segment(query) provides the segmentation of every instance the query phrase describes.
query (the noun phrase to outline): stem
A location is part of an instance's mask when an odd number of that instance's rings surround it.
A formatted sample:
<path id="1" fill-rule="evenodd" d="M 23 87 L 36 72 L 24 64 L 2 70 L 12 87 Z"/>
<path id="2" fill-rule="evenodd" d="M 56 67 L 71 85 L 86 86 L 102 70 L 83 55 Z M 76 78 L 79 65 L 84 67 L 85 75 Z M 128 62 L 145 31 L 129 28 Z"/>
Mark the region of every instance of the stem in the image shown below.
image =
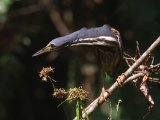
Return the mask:
<path id="1" fill-rule="evenodd" d="M 81 105 L 79 100 L 77 100 L 76 107 L 76 114 L 77 120 L 81 120 L 82 116 L 82 114 Z"/>

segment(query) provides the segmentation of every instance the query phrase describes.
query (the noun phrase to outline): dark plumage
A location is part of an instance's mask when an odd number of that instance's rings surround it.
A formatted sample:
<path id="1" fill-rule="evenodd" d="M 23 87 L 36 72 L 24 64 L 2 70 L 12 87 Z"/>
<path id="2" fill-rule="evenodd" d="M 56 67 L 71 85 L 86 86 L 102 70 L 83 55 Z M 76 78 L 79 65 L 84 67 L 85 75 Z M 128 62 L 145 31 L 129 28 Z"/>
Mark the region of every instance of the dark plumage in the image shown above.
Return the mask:
<path id="1" fill-rule="evenodd" d="M 102 68 L 106 69 L 105 70 L 105 72 L 108 72 L 112 74 L 115 70 L 122 56 L 121 43 L 120 35 L 118 31 L 107 25 L 103 25 L 102 27 L 98 27 L 87 29 L 88 28 L 83 28 L 77 31 L 65 36 L 56 38 L 51 41 L 47 46 L 34 54 L 33 56 L 36 56 L 46 52 L 48 52 L 56 50 L 60 48 L 71 46 L 77 46 L 82 45 L 93 46 L 97 49 L 102 62 Z"/>

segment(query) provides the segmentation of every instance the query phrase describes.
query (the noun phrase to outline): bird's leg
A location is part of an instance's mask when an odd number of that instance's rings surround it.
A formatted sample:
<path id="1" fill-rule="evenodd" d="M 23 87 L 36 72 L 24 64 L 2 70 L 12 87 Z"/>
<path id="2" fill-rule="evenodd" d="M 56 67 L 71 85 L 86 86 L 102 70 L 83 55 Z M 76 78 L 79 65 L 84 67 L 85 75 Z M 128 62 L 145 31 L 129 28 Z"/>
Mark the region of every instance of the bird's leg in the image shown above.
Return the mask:
<path id="1" fill-rule="evenodd" d="M 100 96 L 100 98 L 105 99 L 104 95 L 106 91 L 106 79 L 105 81 L 106 75 L 106 71 L 105 73 L 106 67 L 104 62 L 101 62 L 102 66 L 102 74 L 103 84 Z"/>
<path id="2" fill-rule="evenodd" d="M 101 92 L 100 97 L 101 98 L 105 100 L 105 96 L 104 95 L 106 91 L 105 86 L 103 84 Z"/>
<path id="3" fill-rule="evenodd" d="M 109 56 L 110 52 L 106 52 L 102 49 L 99 49 L 98 47 L 97 52 L 99 57 L 100 63 L 101 73 L 103 82 L 102 91 L 101 89 L 100 99 L 101 97 L 104 101 L 105 99 L 104 93 L 105 94 L 107 91 L 108 93 L 109 95 L 110 93 L 110 91 L 106 89 L 106 74 L 108 70 L 106 70 L 110 67 L 108 63 L 107 63 L 111 56 Z"/>

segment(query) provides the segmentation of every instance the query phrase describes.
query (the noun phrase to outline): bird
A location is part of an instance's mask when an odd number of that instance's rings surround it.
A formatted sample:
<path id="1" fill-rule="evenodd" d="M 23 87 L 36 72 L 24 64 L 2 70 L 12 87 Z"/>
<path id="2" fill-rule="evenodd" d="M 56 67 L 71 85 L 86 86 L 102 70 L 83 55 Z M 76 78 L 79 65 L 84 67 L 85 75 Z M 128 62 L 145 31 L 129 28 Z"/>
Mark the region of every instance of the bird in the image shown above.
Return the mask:
<path id="1" fill-rule="evenodd" d="M 116 70 L 121 60 L 122 56 L 122 43 L 121 39 L 120 34 L 117 30 L 109 25 L 105 24 L 105 25 L 99 27 L 95 27 L 87 28 L 85 27 L 72 33 L 61 37 L 55 38 L 49 42 L 46 46 L 34 54 L 33 53 L 33 57 L 40 55 L 47 52 L 56 51 L 60 49 L 65 47 L 80 46 L 86 46 L 90 47 L 91 46 L 95 46 L 95 48 L 97 51 L 98 55 L 100 59 L 102 71 L 103 81 L 103 87 L 102 91 L 104 92 L 105 88 L 105 77 L 106 73 L 110 75 L 114 75 L 114 72 L 115 74 L 117 70 Z"/>

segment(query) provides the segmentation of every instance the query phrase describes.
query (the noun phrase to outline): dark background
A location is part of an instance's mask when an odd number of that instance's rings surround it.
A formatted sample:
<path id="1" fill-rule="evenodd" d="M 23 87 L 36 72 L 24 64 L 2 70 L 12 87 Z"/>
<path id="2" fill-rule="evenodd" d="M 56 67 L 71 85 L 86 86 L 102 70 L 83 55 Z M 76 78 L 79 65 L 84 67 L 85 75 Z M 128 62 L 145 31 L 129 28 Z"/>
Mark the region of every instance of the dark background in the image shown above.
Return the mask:
<path id="1" fill-rule="evenodd" d="M 120 31 L 123 43 L 123 49 L 133 55 L 135 50 L 135 41 L 139 41 L 141 50 L 144 51 L 160 34 L 160 0 L 0 0 L 0 120 L 60 120 L 71 119 L 75 116 L 74 109 L 74 104 L 65 104 L 57 108 L 61 101 L 58 100 L 52 97 L 53 90 L 50 83 L 42 82 L 37 73 L 43 68 L 41 67 L 51 66 L 55 68 L 55 72 L 53 78 L 59 81 L 55 86 L 68 88 L 71 87 L 78 86 L 85 83 L 84 87 L 92 89 L 91 96 L 92 100 L 98 95 L 102 85 L 93 74 L 89 78 L 87 73 L 83 72 L 83 65 L 85 68 L 87 60 L 87 65 L 95 66 L 95 56 L 89 51 L 86 52 L 85 49 L 67 48 L 64 49 L 59 52 L 47 54 L 33 58 L 32 59 L 32 54 L 46 45 L 51 39 L 68 34 L 83 27 L 90 27 L 101 26 L 104 24 L 108 24 Z M 117 91 L 111 98 L 113 109 L 113 119 L 120 120 L 141 120 L 144 114 L 147 113 L 147 109 L 148 105 L 143 96 L 134 86 L 128 85 Z M 152 114 L 145 119 L 149 120 L 159 120 L 160 118 L 159 111 L 160 113 L 160 85 L 154 84 L 149 86 L 155 102 L 155 108 Z M 105 106 L 94 112 L 91 119 L 96 119 L 106 120 L 108 115 L 105 111 Z M 118 99 L 122 99 L 122 101 L 117 119 L 115 117 L 116 106 Z M 158 63 L 160 58 L 160 47 L 155 50 L 155 63 Z M 122 62 L 119 72 L 125 71 L 127 68 L 126 64 Z M 107 85 L 108 86 L 114 82 L 110 80 Z M 88 60 L 87 56 L 92 59 Z"/>

